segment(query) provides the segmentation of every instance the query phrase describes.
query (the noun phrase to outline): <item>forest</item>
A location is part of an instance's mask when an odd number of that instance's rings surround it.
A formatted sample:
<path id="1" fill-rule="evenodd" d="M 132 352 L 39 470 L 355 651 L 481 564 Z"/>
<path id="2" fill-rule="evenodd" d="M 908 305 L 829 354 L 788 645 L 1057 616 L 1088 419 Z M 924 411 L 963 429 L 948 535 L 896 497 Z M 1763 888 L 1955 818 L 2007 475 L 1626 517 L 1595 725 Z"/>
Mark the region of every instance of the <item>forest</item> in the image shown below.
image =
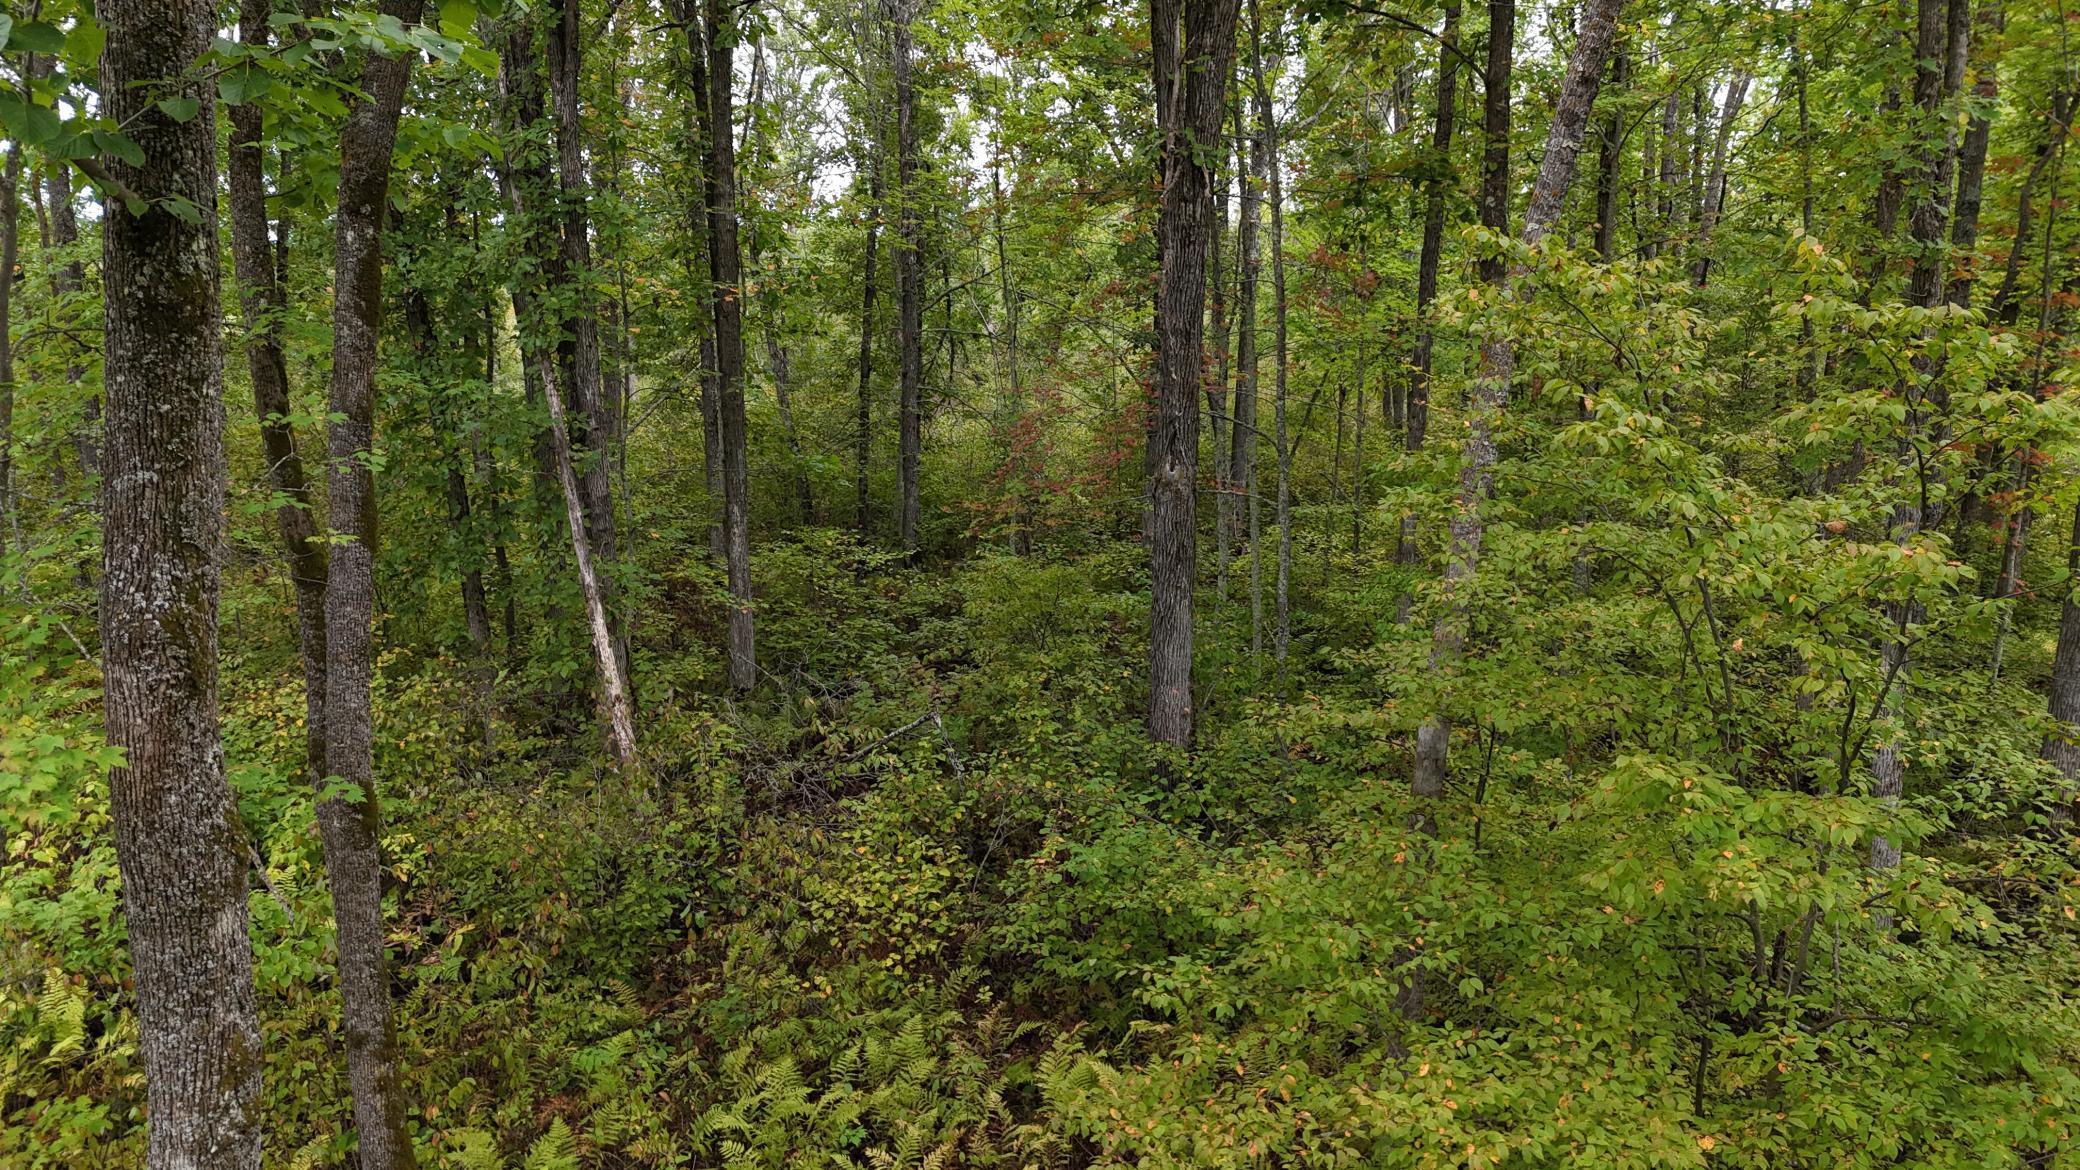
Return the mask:
<path id="1" fill-rule="evenodd" d="M 2080 6 L 2056 0 L 0 0 L 0 1168 L 7 1170 L 1083 1170 L 1087 1168 L 2080 1168 L 2080 173 L 2063 169 L 2080 101 Z"/>

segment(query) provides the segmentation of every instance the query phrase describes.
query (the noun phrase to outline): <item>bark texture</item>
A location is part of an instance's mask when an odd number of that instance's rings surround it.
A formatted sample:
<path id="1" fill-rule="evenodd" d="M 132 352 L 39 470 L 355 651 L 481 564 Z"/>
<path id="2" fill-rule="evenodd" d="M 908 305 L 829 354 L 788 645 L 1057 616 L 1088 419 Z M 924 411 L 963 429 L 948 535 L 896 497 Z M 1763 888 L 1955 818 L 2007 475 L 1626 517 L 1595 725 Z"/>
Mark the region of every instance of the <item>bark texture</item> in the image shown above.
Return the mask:
<path id="1" fill-rule="evenodd" d="M 717 395 L 723 462 L 725 566 L 732 603 L 727 629 L 730 685 L 739 690 L 753 689 L 757 678 L 749 546 L 748 460 L 744 392 L 743 300 L 737 210 L 733 118 L 734 46 L 738 33 L 732 8 L 722 0 L 707 0 L 706 17 L 709 54 L 709 251 L 712 282 Z"/>
<path id="2" fill-rule="evenodd" d="M 897 153 L 897 246 L 894 254 L 898 316 L 899 374 L 899 543 L 904 552 L 915 555 L 918 543 L 921 442 L 921 386 L 923 374 L 923 344 L 922 219 L 917 182 L 919 151 L 916 128 L 912 22 L 914 15 L 912 0 L 886 0 L 895 106 Z"/>
<path id="3" fill-rule="evenodd" d="M 1433 627 L 1431 669 L 1443 675 L 1453 671 L 1461 658 L 1469 617 L 1465 595 L 1478 566 L 1484 534 L 1481 506 L 1492 490 L 1492 477 L 1497 455 L 1493 435 L 1508 406 L 1515 361 L 1514 341 L 1500 332 L 1482 340 L 1478 371 L 1471 391 L 1466 435 L 1461 449 L 1458 491 L 1454 503 L 1441 611 Z M 1612 43 L 1621 0 L 1591 0 L 1582 10 L 1576 38 L 1524 218 L 1522 243 L 1535 247 L 1548 235 L 1558 218 L 1575 173 L 1578 157 Z M 1450 731 L 1449 714 L 1441 700 L 1440 709 L 1419 727 L 1412 790 L 1419 799 L 1442 796 L 1447 774 Z M 1531 288 L 1528 269 L 1507 270 L 1496 292 L 1500 297 L 1528 296 Z"/>
<path id="4" fill-rule="evenodd" d="M 144 155 L 141 167 L 110 159 L 109 169 L 125 187 L 155 201 L 139 216 L 112 199 L 103 211 L 108 461 L 101 603 L 107 733 L 126 761 L 109 773 L 110 799 L 134 979 L 147 1098 L 147 1165 L 154 1170 L 258 1170 L 262 1145 L 258 1102 L 262 1064 L 247 910 L 249 844 L 226 779 L 218 722 L 218 596 L 226 492 L 216 222 L 215 84 L 192 81 L 179 92 L 200 104 L 197 116 L 175 123 L 155 103 L 168 92 L 143 83 L 187 75 L 211 44 L 217 6 L 197 0 L 102 0 L 97 12 L 108 37 L 102 64 L 104 114 L 120 121 Z M 201 213 L 194 224 L 168 209 L 170 199 L 184 199 Z"/>
<path id="5" fill-rule="evenodd" d="M 328 485 L 329 527 L 342 540 L 331 556 L 325 593 L 325 773 L 317 811 L 335 917 L 345 1044 L 362 1170 L 395 1170 L 416 1166 L 407 1126 L 385 951 L 379 803 L 374 784 L 371 691 L 377 509 L 369 460 L 373 445 L 377 345 L 382 315 L 382 239 L 392 155 L 412 54 L 369 56 L 360 79 L 361 95 L 342 130 L 340 183 L 336 224 Z M 417 22 L 422 0 L 386 0 L 381 11 L 407 23 Z"/>
<path id="6" fill-rule="evenodd" d="M 1423 449 L 1427 435 L 1435 333 L 1432 313 L 1437 294 L 1448 187 L 1451 180 L 1450 154 L 1455 125 L 1460 5 L 1456 2 L 1446 5 L 1440 34 L 1435 116 L 1431 144 L 1433 172 L 1426 181 L 1424 224 L 1418 270 L 1416 306 L 1417 331 L 1407 389 L 1405 448 L 1412 453 Z M 1412 572 L 1418 557 L 1416 517 L 1413 512 L 1401 516 L 1395 562 Z M 1404 593 L 1397 606 L 1397 622 L 1408 621 L 1413 595 Z"/>
<path id="7" fill-rule="evenodd" d="M 292 408 L 286 360 L 281 340 L 281 319 L 287 309 L 268 228 L 261 108 L 252 102 L 231 106 L 227 169 L 233 257 L 246 333 L 245 357 L 271 487 L 284 501 L 275 511 L 276 526 L 292 579 L 305 690 L 306 769 L 313 784 L 326 775 L 324 699 L 326 649 L 324 599 L 328 567 L 325 544 L 317 537 L 313 500 L 289 416 Z M 270 34 L 268 0 L 240 0 L 240 38 L 248 46 L 265 46 Z"/>
<path id="8" fill-rule="evenodd" d="M 1196 563 L 1197 396 L 1201 378 L 1204 325 L 1206 237 L 1211 217 L 1212 161 L 1218 154 L 1239 9 L 1236 0 L 1150 0 L 1155 98 L 1162 141 L 1159 240 L 1160 265 L 1155 313 L 1154 418 L 1151 433 L 1151 629 L 1149 729 L 1152 739 L 1181 748 L 1189 747 L 1192 731 L 1193 594 Z"/>

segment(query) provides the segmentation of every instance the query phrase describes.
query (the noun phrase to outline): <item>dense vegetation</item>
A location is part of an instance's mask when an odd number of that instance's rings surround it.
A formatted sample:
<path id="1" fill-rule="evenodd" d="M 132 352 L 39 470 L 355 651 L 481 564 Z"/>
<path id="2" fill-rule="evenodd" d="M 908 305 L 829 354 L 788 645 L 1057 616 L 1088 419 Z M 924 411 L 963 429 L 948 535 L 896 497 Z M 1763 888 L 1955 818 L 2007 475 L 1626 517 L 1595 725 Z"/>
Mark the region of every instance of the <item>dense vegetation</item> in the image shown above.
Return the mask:
<path id="1" fill-rule="evenodd" d="M 2080 250 L 2064 155 L 2080 94 L 2079 13 L 2060 0 L 1584 0 L 1573 2 L 726 0 L 3 0 L 0 29 L 0 1167 L 316 1167 L 2080 1167 L 2080 599 L 2080 416 L 2073 410 Z"/>

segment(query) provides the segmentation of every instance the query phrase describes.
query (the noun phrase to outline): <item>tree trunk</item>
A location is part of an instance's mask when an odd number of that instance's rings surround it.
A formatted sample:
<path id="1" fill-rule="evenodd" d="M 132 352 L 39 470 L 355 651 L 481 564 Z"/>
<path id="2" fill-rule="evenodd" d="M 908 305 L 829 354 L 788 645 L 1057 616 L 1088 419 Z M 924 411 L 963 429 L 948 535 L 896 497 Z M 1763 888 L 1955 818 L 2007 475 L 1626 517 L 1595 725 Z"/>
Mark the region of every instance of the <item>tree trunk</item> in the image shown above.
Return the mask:
<path id="1" fill-rule="evenodd" d="M 369 57 L 359 83 L 362 95 L 343 128 L 336 228 L 328 489 L 330 528 L 341 542 L 331 555 L 325 597 L 325 793 L 318 802 L 318 819 L 334 907 L 345 1041 L 361 1165 L 366 1170 L 396 1170 L 416 1166 L 407 1126 L 385 955 L 378 797 L 374 785 L 371 692 L 377 510 L 369 458 L 373 446 L 377 343 L 382 317 L 382 235 L 394 141 L 413 54 Z M 422 0 L 385 0 L 383 13 L 405 23 L 417 22 Z"/>
<path id="2" fill-rule="evenodd" d="M 154 1170 L 258 1170 L 263 1145 L 259 1101 L 262 1064 L 247 905 L 250 846 L 226 777 L 218 723 L 218 597 L 226 496 L 215 195 L 216 175 L 215 85 L 194 78 L 217 27 L 217 6 L 200 0 L 101 0 L 103 114 L 120 122 L 145 159 L 140 167 L 109 159 L 114 177 L 148 200 L 184 199 L 202 215 L 192 224 L 158 201 L 136 216 L 112 198 L 102 211 L 108 458 L 117 473 L 106 478 L 102 616 L 107 737 L 126 759 L 108 778 L 147 1093 L 147 1166 Z M 176 94 L 199 103 L 199 113 L 176 123 L 156 103 Z"/>
<path id="3" fill-rule="evenodd" d="M 1226 478 L 1228 493 L 1243 500 L 1253 498 L 1259 370 L 1257 292 L 1261 271 L 1259 233 L 1261 217 L 1259 187 L 1262 159 L 1260 136 L 1247 130 L 1238 99 L 1235 120 L 1240 138 L 1236 152 L 1239 199 L 1237 235 L 1237 290 L 1235 332 L 1234 386 Z M 1232 500 L 1229 515 L 1231 531 L 1222 536 L 1230 548 L 1242 537 L 1242 524 Z"/>
<path id="4" fill-rule="evenodd" d="M 911 22 L 915 14 L 911 0 L 885 0 L 889 32 L 896 121 L 897 159 L 897 245 L 894 258 L 898 309 L 899 379 L 899 545 L 905 553 L 914 557 L 918 544 L 921 425 L 920 400 L 923 371 L 922 336 L 923 318 L 922 223 L 916 186 L 919 149 L 916 132 Z"/>
<path id="5" fill-rule="evenodd" d="M 1227 596 L 1231 549 L 1226 538 L 1231 527 L 1232 502 L 1227 475 L 1230 430 L 1228 414 L 1228 377 L 1231 358 L 1226 275 L 1223 268 L 1222 249 L 1228 225 L 1230 176 L 1220 171 L 1213 197 L 1213 219 L 1208 238 L 1207 266 L 1210 298 L 1209 325 L 1212 332 L 1213 363 L 1205 391 L 1212 458 L 1215 508 L 1216 592 L 1223 600 Z M 1224 164 L 1231 157 L 1223 146 L 1220 156 Z"/>
<path id="6" fill-rule="evenodd" d="M 1262 136 L 1269 165 L 1267 170 L 1273 295 L 1274 337 L 1274 438 L 1276 458 L 1276 523 L 1278 530 L 1275 596 L 1274 658 L 1283 688 L 1291 637 L 1290 585 L 1292 550 L 1292 520 L 1290 494 L 1292 451 L 1287 425 L 1289 350 L 1286 283 L 1283 253 L 1283 187 L 1281 147 L 1274 103 L 1265 77 L 1261 49 L 1262 30 L 1259 1 L 1250 0 L 1251 69 Z"/>
<path id="7" fill-rule="evenodd" d="M 78 243 L 78 229 L 70 167 L 63 162 L 51 167 L 46 183 L 46 197 L 50 210 L 52 246 L 60 250 L 69 250 Z M 101 413 L 100 396 L 94 393 L 86 401 L 81 428 L 75 433 L 75 447 L 83 475 L 91 480 L 101 475 L 99 427 Z M 70 260 L 59 266 L 53 282 L 54 289 L 61 299 L 84 288 L 84 267 L 76 260 Z M 77 362 L 66 366 L 66 383 L 76 385 L 85 374 Z"/>
<path id="8" fill-rule="evenodd" d="M 856 527 L 863 540 L 872 536 L 869 465 L 871 449 L 873 346 L 877 293 L 879 225 L 883 213 L 881 164 L 877 145 L 870 147 L 873 157 L 867 162 L 868 198 L 862 267 L 863 284 L 857 369 L 858 383 L 855 452 Z"/>
<path id="9" fill-rule="evenodd" d="M 1999 100 L 1998 65 L 1999 37 L 2005 26 L 2005 12 L 2000 0 L 1983 0 L 1975 19 L 1983 30 L 1974 47 L 1981 51 L 1974 91 L 1975 107 L 1969 121 L 1960 153 L 1951 241 L 1954 253 L 1965 258 L 1949 278 L 1948 301 L 1961 307 L 1969 307 L 1977 277 L 1976 249 L 1993 110 Z M 2018 253 L 2026 238 L 2019 223 L 2014 250 Z"/>
<path id="10" fill-rule="evenodd" d="M 714 290 L 714 335 L 724 477 L 725 564 L 732 604 L 728 623 L 729 682 L 736 690 L 752 690 L 757 680 L 749 548 L 748 457 L 743 378 L 742 302 L 733 124 L 733 49 L 739 30 L 724 0 L 708 0 L 706 10 L 710 95 L 709 251 Z"/>
<path id="11" fill-rule="evenodd" d="M 1599 154 L 1597 211 L 1594 246 L 1599 258 L 1608 264 L 1613 258 L 1625 129 L 1622 111 L 1613 109 L 1607 115 L 1599 130 Z M 1610 85 L 1621 92 L 1629 85 L 1629 57 L 1620 44 L 1614 49 L 1611 66 Z"/>
<path id="12" fill-rule="evenodd" d="M 1237 22 L 1237 0 L 1150 0 L 1154 90 L 1162 141 L 1158 287 L 1156 300 L 1154 381 L 1155 417 L 1151 437 L 1151 624 L 1149 732 L 1154 740 L 1182 749 L 1190 746 L 1193 723 L 1193 595 L 1196 553 L 1197 398 L 1201 378 L 1204 323 L 1206 237 L 1211 213 L 1212 159 L 1220 139 Z"/>
<path id="13" fill-rule="evenodd" d="M 1433 309 L 1437 294 L 1453 135 L 1456 121 L 1456 92 L 1460 7 L 1456 1 L 1446 4 L 1440 37 L 1435 119 L 1431 147 L 1433 173 L 1426 184 L 1426 205 L 1418 273 L 1415 315 L 1418 327 L 1407 391 L 1405 450 L 1420 452 L 1426 442 L 1435 337 Z M 1401 516 L 1395 562 L 1412 574 L 1418 559 L 1417 516 L 1412 511 Z M 1397 605 L 1397 624 L 1409 620 L 1413 597 L 1405 590 Z M 1501 164 L 1507 172 L 1506 129 Z M 1490 68 L 1496 63 L 1491 41 Z"/>
<path id="14" fill-rule="evenodd" d="M 1928 309 L 1943 303 L 1948 206 L 1957 141 L 1946 116 L 1950 98 L 1961 85 L 1968 30 L 1965 0 L 1920 0 L 1917 9 L 1917 67 L 1914 90 L 1921 184 L 1910 212 L 1909 231 L 1913 248 L 1908 291 L 1910 303 Z M 1900 717 L 1911 670 L 1909 632 L 1921 618 L 1920 606 L 1910 602 L 1890 606 L 1897 636 L 1881 650 L 1883 676 L 1873 715 L 1882 730 L 1872 747 L 1873 794 L 1887 810 L 1898 808 L 1902 795 L 1905 763 L 1899 747 L 1900 730 L 1888 725 Z M 1911 381 L 1923 384 L 1904 388 L 1907 410 L 1901 451 L 1907 474 L 1920 474 L 1922 465 L 1914 450 L 1931 421 L 1923 416 L 1947 397 L 1940 388 L 1941 368 L 1927 355 L 1915 358 Z M 1936 521 L 1922 506 L 1927 484 L 1909 484 L 1893 511 L 1893 539 L 1903 547 L 1912 545 L 1924 527 Z M 1874 836 L 1869 852 L 1872 868 L 1882 871 L 1896 867 L 1901 857 L 1898 844 L 1883 834 Z"/>
<path id="15" fill-rule="evenodd" d="M 4 554 L 20 528 L 13 499 L 13 421 L 16 391 L 12 344 L 12 295 L 19 244 L 18 234 L 21 211 L 18 192 L 23 148 L 19 142 L 9 142 L 4 170 L 0 170 L 0 554 Z"/>
<path id="16" fill-rule="evenodd" d="M 2080 605 L 2069 592 L 2062 606 L 2050 683 L 2049 715 L 2066 728 L 2080 723 Z M 2063 780 L 2062 791 L 2054 804 L 2053 815 L 2058 822 L 2070 820 L 2076 793 L 2080 793 L 2080 746 L 2070 732 L 2062 729 L 2045 737 L 2041 755 L 2055 767 Z M 2080 572 L 2080 505 L 2076 505 L 2073 532 L 2067 559 L 2068 577 Z"/>
<path id="17" fill-rule="evenodd" d="M 559 348 L 576 426 L 568 435 L 578 467 L 591 549 L 602 574 L 601 583 L 622 678 L 629 678 L 628 646 L 616 610 L 612 567 L 618 556 L 611 469 L 614 434 L 619 426 L 614 397 L 606 393 L 602 370 L 599 317 L 592 286 L 591 228 L 588 206 L 591 185 L 585 163 L 579 92 L 582 75 L 582 43 L 586 35 L 579 0 L 559 0 L 546 14 L 548 74 L 554 121 L 562 227 L 559 245 L 563 282 L 571 297 Z"/>
<path id="18" fill-rule="evenodd" d="M 326 647 L 324 598 L 328 568 L 326 546 L 316 533 L 313 502 L 289 417 L 292 405 L 279 325 L 287 307 L 269 237 L 264 170 L 261 107 L 253 102 L 231 106 L 227 164 L 233 259 L 247 334 L 245 347 L 248 371 L 271 487 L 284 502 L 275 510 L 276 525 L 292 580 L 306 693 L 305 756 L 309 782 L 317 785 L 327 773 L 324 708 Z M 265 47 L 270 34 L 268 0 L 241 0 L 239 37 L 246 46 Z"/>
<path id="19" fill-rule="evenodd" d="M 1742 109 L 1752 79 L 1746 71 L 1739 71 L 1729 83 L 1711 152 L 1709 176 L 1701 205 L 1697 245 L 1696 282 L 1700 288 L 1708 283 L 1711 260 L 1709 250 L 1712 235 L 1723 210 L 1727 187 L 1729 143 L 1733 126 Z"/>
<path id="20" fill-rule="evenodd" d="M 1496 452 L 1493 435 L 1507 408 L 1516 356 L 1513 339 L 1498 333 L 1482 340 L 1479 369 L 1470 396 L 1467 435 L 1462 445 L 1458 491 L 1452 520 L 1444 585 L 1444 605 L 1433 628 L 1431 669 L 1443 675 L 1453 671 L 1461 655 L 1469 616 L 1464 595 L 1478 566 L 1485 529 L 1480 508 L 1491 492 Z M 1525 215 L 1522 241 L 1532 247 L 1543 241 L 1557 220 L 1574 176 L 1578 156 L 1612 41 L 1620 0 L 1589 0 L 1584 9 Z M 1412 790 L 1418 798 L 1433 799 L 1443 794 L 1447 772 L 1450 729 L 1445 694 L 1437 711 L 1419 728 Z M 1496 295 L 1527 297 L 1531 290 L 1529 269 L 1507 271 Z"/>
<path id="21" fill-rule="evenodd" d="M 2049 165 L 2058 156 L 2069 131 L 2068 122 L 2075 95 L 2063 92 L 2053 92 L 2046 130 L 2030 169 L 2018 190 L 2015 241 L 2009 252 L 2001 285 L 1989 305 L 1988 316 L 2003 324 L 2012 324 L 2019 316 L 2021 302 L 2015 296 L 2025 249 L 2024 245 L 2032 231 L 2034 189 Z"/>
<path id="22" fill-rule="evenodd" d="M 1516 0 L 1489 0 L 1489 25 L 1483 87 L 1483 169 L 1478 204 L 1480 226 L 1500 235 L 1509 234 L 1511 96 Z M 1498 257 L 1485 257 L 1479 263 L 1479 277 L 1485 282 L 1498 285 L 1506 274 L 1506 263 Z"/>

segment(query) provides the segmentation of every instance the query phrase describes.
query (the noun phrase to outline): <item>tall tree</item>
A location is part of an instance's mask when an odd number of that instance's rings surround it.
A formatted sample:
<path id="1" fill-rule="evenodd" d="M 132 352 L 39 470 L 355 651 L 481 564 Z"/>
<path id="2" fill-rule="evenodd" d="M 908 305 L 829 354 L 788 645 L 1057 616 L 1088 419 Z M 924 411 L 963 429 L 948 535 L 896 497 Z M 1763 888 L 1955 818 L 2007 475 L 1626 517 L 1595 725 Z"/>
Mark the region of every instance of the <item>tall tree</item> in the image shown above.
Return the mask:
<path id="1" fill-rule="evenodd" d="M 923 374 L 923 321 L 924 299 L 922 271 L 923 219 L 918 188 L 919 146 L 917 136 L 912 23 L 915 18 L 914 0 L 885 0 L 895 117 L 897 177 L 895 195 L 897 211 L 897 245 L 894 255 L 898 314 L 899 464 L 900 503 L 898 517 L 899 544 L 906 554 L 916 554 L 918 539 L 921 442 L 921 386 Z"/>
<path id="2" fill-rule="evenodd" d="M 709 242 L 720 432 L 723 453 L 725 565 L 732 602 L 728 626 L 729 682 L 738 691 L 754 688 L 757 678 L 750 571 L 748 449 L 744 396 L 743 291 L 738 237 L 737 186 L 733 111 L 734 49 L 739 33 L 737 8 L 723 0 L 707 0 L 705 16 L 709 58 Z"/>
<path id="3" fill-rule="evenodd" d="M 377 511 L 372 472 L 377 345 L 383 314 L 383 236 L 393 149 L 414 52 L 400 49 L 388 55 L 372 52 L 361 70 L 360 93 L 341 132 L 339 193 L 336 214 L 333 331 L 327 499 L 331 531 L 339 544 L 330 557 L 325 595 L 325 771 L 317 810 L 334 910 L 345 1044 L 363 1170 L 396 1170 L 417 1165 L 407 1127 L 385 951 L 379 804 L 374 782 L 371 690 Z M 381 13 L 402 24 L 417 23 L 423 0 L 385 0 Z"/>
<path id="4" fill-rule="evenodd" d="M 1908 217 L 1912 252 L 1908 286 L 1908 303 L 1932 310 L 1945 297 L 1949 206 L 1958 141 L 1948 113 L 1951 100 L 1961 87 L 1969 37 L 1968 0 L 1918 0 L 1914 100 L 1917 181 Z M 1901 491 L 1892 516 L 1892 537 L 1902 547 L 1911 547 L 1933 518 L 1922 502 L 1930 498 L 1929 467 L 1919 448 L 1928 432 L 1940 433 L 1945 425 L 1939 416 L 1947 400 L 1940 362 L 1929 354 L 1917 356 L 1902 396 L 1906 404 L 1901 471 L 1917 480 Z M 1889 607 L 1896 634 L 1882 649 L 1880 690 L 1873 711 L 1882 728 L 1871 744 L 1872 792 L 1887 808 L 1897 807 L 1903 793 L 1905 764 L 1896 722 L 1912 668 L 1910 630 L 1923 616 L 1919 605 L 1904 600 Z M 1874 835 L 1870 848 L 1871 865 L 1880 871 L 1898 866 L 1899 844 L 1887 834 Z"/>
<path id="5" fill-rule="evenodd" d="M 1151 433 L 1151 622 L 1149 731 L 1154 740 L 1182 748 L 1190 746 L 1193 721 L 1193 593 L 1196 569 L 1197 407 L 1204 330 L 1206 234 L 1211 216 L 1212 160 L 1217 157 L 1234 47 L 1239 0 L 1150 0 L 1154 88 L 1162 150 L 1158 285 L 1155 316 L 1154 423 Z"/>
<path id="6" fill-rule="evenodd" d="M 1429 174 L 1426 179 L 1425 208 L 1416 295 L 1417 330 L 1407 390 L 1405 450 L 1421 452 L 1427 439 L 1435 332 L 1432 316 L 1437 295 L 1448 187 L 1451 181 L 1451 148 L 1455 126 L 1460 6 L 1455 0 L 1445 6 L 1439 39 L 1438 64 Z M 1418 557 L 1416 515 L 1409 511 L 1401 516 L 1396 562 L 1412 573 Z M 1407 622 L 1413 596 L 1404 592 L 1397 608 L 1397 621 Z"/>
<path id="7" fill-rule="evenodd" d="M 19 194 L 23 147 L 19 141 L 10 141 L 4 166 L 0 166 L 0 553 L 7 551 L 9 539 L 18 526 L 13 499 L 13 460 L 16 387 L 12 335 L 13 313 L 12 296 L 19 249 L 19 226 L 22 212 Z"/>
<path id="8" fill-rule="evenodd" d="M 216 215 L 215 86 L 197 69 L 217 27 L 217 5 L 199 0 L 102 0 L 104 113 L 126 128 L 143 161 L 106 163 L 115 181 L 146 202 L 139 214 L 112 198 L 102 212 L 108 457 L 101 602 L 107 738 L 124 752 L 124 765 L 109 772 L 109 794 L 132 964 L 147 1096 L 147 1165 L 154 1170 L 258 1170 L 261 1152 L 261 1051 L 247 905 L 249 844 L 226 775 L 218 721 L 218 599 L 226 497 Z M 192 116 L 176 120 L 165 107 L 180 100 L 196 103 Z"/>
<path id="9" fill-rule="evenodd" d="M 866 146 L 868 156 L 863 164 L 866 175 L 868 204 L 866 209 L 862 265 L 862 294 L 857 369 L 857 406 L 855 424 L 855 526 L 863 539 L 871 535 L 870 459 L 872 444 L 872 402 L 873 340 L 878 293 L 878 235 L 883 212 L 882 171 L 878 143 Z"/>
<path id="10" fill-rule="evenodd" d="M 290 416 L 289 378 L 281 327 L 287 304 L 277 273 L 276 252 L 269 238 L 262 110 L 256 101 L 231 105 L 227 169 L 233 257 L 246 333 L 246 361 L 270 484 L 282 503 L 275 509 L 277 534 L 287 559 L 294 590 L 299 650 L 305 685 L 305 761 L 310 781 L 317 784 L 327 773 L 325 738 L 325 594 L 328 569 L 325 544 L 315 529 L 314 505 Z M 273 6 L 268 0 L 240 0 L 240 39 L 249 48 L 268 44 Z"/>
<path id="11" fill-rule="evenodd" d="M 1496 452 L 1494 432 L 1507 410 L 1516 357 L 1515 340 L 1505 332 L 1493 332 L 1482 340 L 1479 367 L 1470 396 L 1467 432 L 1461 448 L 1459 482 L 1451 523 L 1443 607 L 1433 627 L 1431 668 L 1440 673 L 1450 672 L 1461 658 L 1468 618 L 1465 593 L 1478 566 L 1484 533 L 1481 507 L 1491 491 Z M 1576 38 L 1525 213 L 1521 242 L 1531 248 L 1543 241 L 1557 221 L 1575 173 L 1577 160 L 1614 36 L 1617 14 L 1624 0 L 1590 0 L 1580 14 Z M 1419 728 L 1412 790 L 1418 797 L 1433 798 L 1443 795 L 1447 771 L 1450 731 L 1449 716 L 1441 700 L 1439 708 Z M 1497 284 L 1500 298 L 1528 296 L 1531 290 L 1528 268 L 1507 269 Z"/>
<path id="12" fill-rule="evenodd" d="M 617 556 L 617 536 L 611 474 L 611 454 L 618 425 L 615 396 L 608 393 L 603 373 L 598 301 L 593 288 L 592 228 L 589 207 L 592 186 L 587 172 L 580 97 L 586 29 L 579 0 L 557 0 L 545 15 L 545 40 L 557 159 L 556 168 L 562 215 L 559 248 L 559 302 L 567 306 L 558 347 L 564 383 L 571 391 L 573 459 L 577 459 L 589 541 L 597 567 L 622 678 L 629 678 L 628 650 L 616 611 L 612 568 Z"/>

